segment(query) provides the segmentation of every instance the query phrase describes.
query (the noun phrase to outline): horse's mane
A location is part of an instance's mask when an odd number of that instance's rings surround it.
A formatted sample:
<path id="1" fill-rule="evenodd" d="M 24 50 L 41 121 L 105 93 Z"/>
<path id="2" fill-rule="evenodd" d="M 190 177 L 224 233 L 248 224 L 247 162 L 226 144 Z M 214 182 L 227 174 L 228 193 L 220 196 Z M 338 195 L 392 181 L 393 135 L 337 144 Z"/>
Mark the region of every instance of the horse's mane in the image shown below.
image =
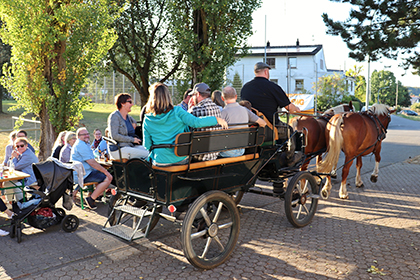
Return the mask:
<path id="1" fill-rule="evenodd" d="M 324 117 L 326 115 L 334 115 L 338 113 L 342 113 L 346 112 L 346 107 L 347 107 L 351 108 L 351 110 L 355 111 L 354 107 L 351 102 L 350 104 L 341 104 L 331 108 L 327 110 L 323 113 Z"/>
<path id="2" fill-rule="evenodd" d="M 374 103 L 371 107 L 370 107 L 368 111 L 371 113 L 379 116 L 380 115 L 385 115 L 389 113 L 389 107 L 387 105 L 383 104 Z"/>

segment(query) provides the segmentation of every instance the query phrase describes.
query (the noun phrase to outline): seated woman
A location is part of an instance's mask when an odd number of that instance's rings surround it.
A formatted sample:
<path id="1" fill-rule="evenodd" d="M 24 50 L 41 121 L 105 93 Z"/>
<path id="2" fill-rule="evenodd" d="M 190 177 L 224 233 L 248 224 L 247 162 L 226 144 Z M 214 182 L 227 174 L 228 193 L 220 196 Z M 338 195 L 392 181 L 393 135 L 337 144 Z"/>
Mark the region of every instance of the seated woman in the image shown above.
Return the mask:
<path id="1" fill-rule="evenodd" d="M 65 142 L 66 140 L 66 145 L 61 149 L 59 157 L 59 160 L 64 163 L 68 163 L 70 161 L 71 149 L 74 144 L 76 141 L 77 140 L 76 133 L 72 132 L 67 132 Z"/>
<path id="2" fill-rule="evenodd" d="M 170 93 L 167 87 L 161 83 L 155 83 L 149 87 L 149 98 L 146 107 L 146 113 L 143 125 L 143 132 L 144 146 L 149 150 L 152 145 L 167 144 L 171 144 L 175 143 L 175 139 L 178 134 L 189 131 L 189 127 L 199 128 L 197 127 L 213 126 L 218 124 L 227 129 L 227 124 L 225 120 L 214 116 L 202 117 L 196 117 L 185 111 L 179 106 L 173 106 Z M 179 157 L 175 155 L 174 148 L 156 148 L 149 155 L 154 165 L 164 166 L 187 163 L 188 157 Z"/>
<path id="3" fill-rule="evenodd" d="M 59 159 L 60 153 L 62 149 L 66 144 L 66 131 L 61 131 L 57 137 L 55 142 L 53 146 L 52 153 L 52 157 Z"/>
<path id="4" fill-rule="evenodd" d="M 32 184 L 37 182 L 35 175 L 32 168 L 32 163 L 38 163 L 38 159 L 36 155 L 28 148 L 28 143 L 26 138 L 20 137 L 15 140 L 14 144 L 15 150 L 12 151 L 11 158 L 14 164 L 15 170 L 21 171 L 31 176 L 24 179 L 25 186 L 28 186 Z M 12 198 L 12 195 L 10 195 L 10 191 L 14 192 L 17 201 L 21 200 L 23 197 L 22 191 L 18 188 L 14 189 L 8 189 L 9 193 L 8 198 L 10 202 Z M 3 187 L 21 186 L 21 181 L 14 181 L 12 182 L 5 182 Z"/>
<path id="5" fill-rule="evenodd" d="M 127 113 L 131 112 L 131 107 L 133 106 L 131 96 L 125 93 L 122 93 L 115 96 L 115 103 L 118 109 L 109 115 L 108 120 L 108 127 L 110 136 L 113 140 L 117 141 L 121 149 L 122 158 L 144 158 L 148 156 L 148 152 L 141 144 L 141 140 L 135 135 L 136 121 Z M 118 159 L 120 158 L 117 145 L 109 144 L 109 150 L 111 158 Z"/>

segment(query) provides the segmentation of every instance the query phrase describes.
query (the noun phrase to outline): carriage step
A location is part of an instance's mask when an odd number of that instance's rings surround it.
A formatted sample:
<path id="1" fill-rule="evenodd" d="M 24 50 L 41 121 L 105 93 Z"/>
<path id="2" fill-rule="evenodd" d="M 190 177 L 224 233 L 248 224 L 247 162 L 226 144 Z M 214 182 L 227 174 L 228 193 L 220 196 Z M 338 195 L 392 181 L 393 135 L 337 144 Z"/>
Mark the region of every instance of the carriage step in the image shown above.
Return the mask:
<path id="1" fill-rule="evenodd" d="M 321 199 L 321 196 L 318 194 L 311 194 L 307 196 L 310 198 L 317 199 Z"/>
<path id="2" fill-rule="evenodd" d="M 152 213 L 152 211 L 150 211 L 140 208 L 129 205 L 120 205 L 122 206 L 117 206 L 113 209 L 117 210 L 121 211 L 121 212 L 130 214 L 134 216 L 141 217 L 144 215 L 145 216 L 150 216 Z"/>
<path id="3" fill-rule="evenodd" d="M 119 224 L 121 225 L 117 225 L 105 228 L 102 228 L 102 230 L 109 233 L 128 241 L 130 241 L 144 237 L 145 237 L 145 235 L 142 231 L 138 231 L 133 234 L 133 229 L 129 227 Z"/>

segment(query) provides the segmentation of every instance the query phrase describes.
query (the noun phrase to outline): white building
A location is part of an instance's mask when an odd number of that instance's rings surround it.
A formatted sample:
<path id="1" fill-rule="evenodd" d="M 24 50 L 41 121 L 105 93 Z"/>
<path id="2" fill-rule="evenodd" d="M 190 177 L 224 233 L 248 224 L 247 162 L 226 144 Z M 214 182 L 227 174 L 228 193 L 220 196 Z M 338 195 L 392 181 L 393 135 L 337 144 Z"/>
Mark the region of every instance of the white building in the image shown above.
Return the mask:
<path id="1" fill-rule="evenodd" d="M 254 78 L 254 66 L 256 62 L 264 61 L 264 53 L 266 53 L 266 63 L 272 68 L 270 71 L 270 80 L 280 85 L 286 93 L 301 93 L 303 89 L 308 93 L 315 93 L 314 84 L 318 78 L 327 75 L 332 75 L 336 73 L 344 76 L 345 72 L 342 70 L 328 70 L 325 61 L 323 45 L 299 45 L 298 39 L 295 46 L 270 46 L 269 41 L 266 47 L 251 47 L 248 55 L 242 58 L 227 70 L 227 81 L 233 82 L 235 73 L 238 73 L 243 85 Z M 354 95 L 354 82 L 352 78 L 348 78 L 348 89 L 350 94 Z"/>

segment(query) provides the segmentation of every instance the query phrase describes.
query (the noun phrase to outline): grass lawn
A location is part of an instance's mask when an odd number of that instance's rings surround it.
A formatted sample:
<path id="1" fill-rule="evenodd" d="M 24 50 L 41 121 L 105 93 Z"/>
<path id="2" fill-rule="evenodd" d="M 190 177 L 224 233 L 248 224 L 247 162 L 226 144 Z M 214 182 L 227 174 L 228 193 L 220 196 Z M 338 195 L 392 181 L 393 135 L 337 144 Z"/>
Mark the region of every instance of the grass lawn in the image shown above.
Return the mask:
<path id="1" fill-rule="evenodd" d="M 94 103 L 91 107 L 83 111 L 83 118 L 78 125 L 87 127 L 88 131 L 92 133 L 94 129 L 99 128 L 103 133 L 107 125 L 107 118 L 110 113 L 116 110 L 116 106 L 113 104 L 104 104 Z M 4 151 L 5 147 L 8 143 L 8 137 L 9 133 L 13 128 L 13 123 L 12 116 L 19 116 L 23 111 L 23 109 L 11 112 L 7 110 L 17 103 L 15 101 L 3 100 L 3 114 L 0 114 L 0 130 L 3 131 L 7 130 L 7 132 L 0 132 L 0 157 L 1 163 L 4 159 Z M 28 131 L 28 135 L 34 147 L 38 147 L 38 143 L 40 135 L 40 132 Z M 141 110 L 140 106 L 133 106 L 130 114 L 135 120 L 139 120 L 139 116 Z M 26 123 L 20 128 L 25 129 L 30 129 L 34 128 L 34 123 Z M 91 135 L 91 141 L 93 141 L 93 135 Z M 26 118 L 31 119 L 31 116 Z"/>

